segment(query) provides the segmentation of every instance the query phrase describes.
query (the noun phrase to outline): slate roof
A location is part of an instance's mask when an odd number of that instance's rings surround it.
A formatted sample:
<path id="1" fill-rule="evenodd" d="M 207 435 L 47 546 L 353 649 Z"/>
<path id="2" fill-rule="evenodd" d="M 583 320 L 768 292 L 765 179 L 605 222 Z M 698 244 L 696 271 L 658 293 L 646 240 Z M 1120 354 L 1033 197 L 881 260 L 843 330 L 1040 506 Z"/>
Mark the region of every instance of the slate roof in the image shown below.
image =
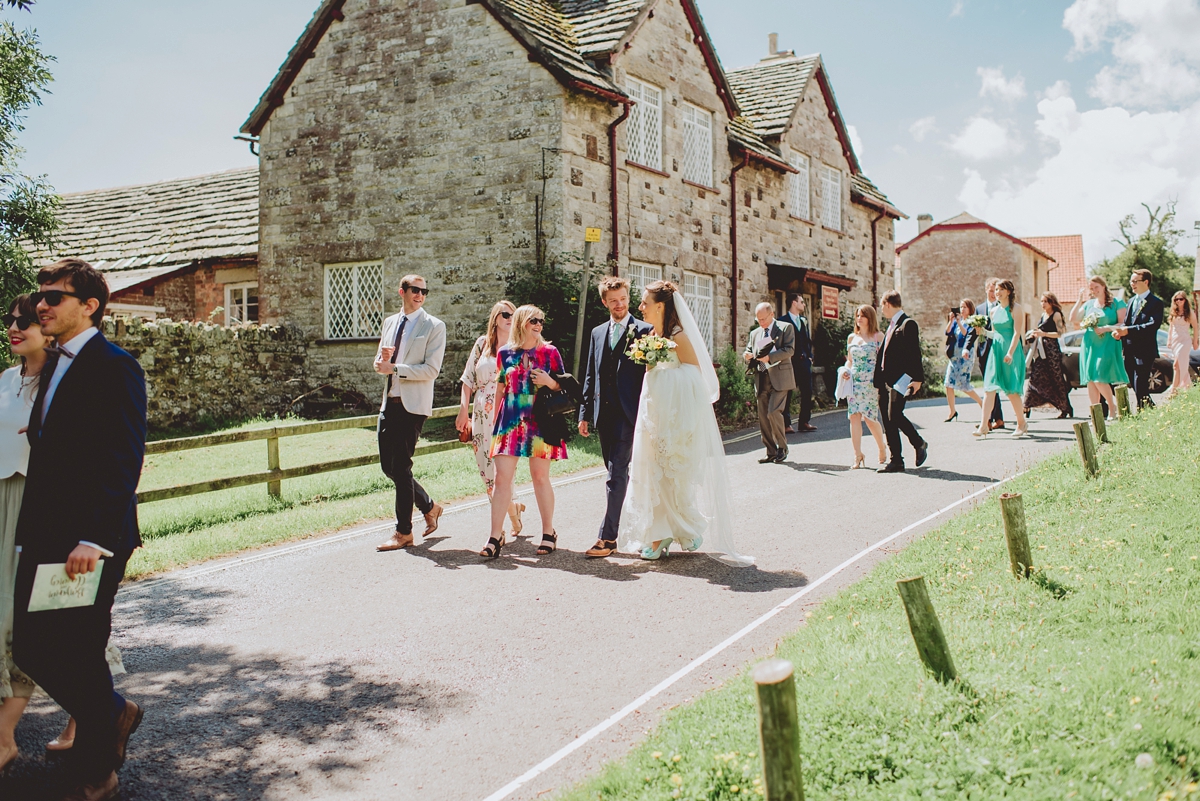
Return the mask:
<path id="1" fill-rule="evenodd" d="M 783 134 L 799 100 L 803 94 L 811 77 L 822 64 L 819 54 L 802 57 L 789 57 L 765 60 L 759 64 L 729 72 L 728 79 L 744 116 L 751 120 L 759 134 L 765 137 L 777 137 Z"/>
<path id="2" fill-rule="evenodd" d="M 1049 288 L 1061 301 L 1073 299 L 1088 282 L 1084 257 L 1082 235 L 1070 235 L 1035 237 L 1023 237 L 1024 241 L 1049 255 L 1058 264 L 1049 272 Z"/>
<path id="3" fill-rule="evenodd" d="M 559 4 L 564 16 L 572 25 L 580 53 L 586 58 L 594 58 L 614 51 L 632 26 L 640 19 L 651 4 L 648 0 L 563 0 Z"/>
<path id="4" fill-rule="evenodd" d="M 258 168 L 254 167 L 171 181 L 63 195 L 60 215 L 62 244 L 52 253 L 44 250 L 32 253 L 36 264 L 45 265 L 65 256 L 81 257 L 102 271 L 154 269 L 184 265 L 203 259 L 250 257 L 257 256 L 259 213 Z"/>
<path id="5" fill-rule="evenodd" d="M 785 160 L 778 150 L 765 142 L 758 134 L 752 122 L 743 115 L 730 120 L 727 131 L 729 141 L 736 147 L 747 152 L 752 157 L 788 172 L 797 172 L 794 168 L 787 165 Z"/>
<path id="6" fill-rule="evenodd" d="M 864 174 L 860 173 L 851 176 L 851 197 L 852 201 L 879 209 L 896 218 L 908 218 L 908 216 L 894 206 L 882 191 Z"/>

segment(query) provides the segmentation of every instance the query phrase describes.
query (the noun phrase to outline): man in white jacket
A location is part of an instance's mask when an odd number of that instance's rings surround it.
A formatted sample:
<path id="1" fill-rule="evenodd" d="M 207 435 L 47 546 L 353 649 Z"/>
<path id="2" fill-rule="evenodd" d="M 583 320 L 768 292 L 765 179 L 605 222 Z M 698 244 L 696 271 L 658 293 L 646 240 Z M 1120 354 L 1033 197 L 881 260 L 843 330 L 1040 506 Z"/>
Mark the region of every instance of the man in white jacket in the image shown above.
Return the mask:
<path id="1" fill-rule="evenodd" d="M 423 512 L 426 523 L 425 537 L 436 531 L 443 508 L 434 502 L 412 475 L 413 456 L 424 422 L 432 412 L 435 380 L 440 372 L 446 347 L 446 328 L 444 322 L 426 313 L 422 308 L 429 291 L 425 279 L 418 275 L 407 275 L 401 280 L 399 291 L 403 304 L 403 311 L 387 318 L 383 324 L 379 346 L 374 362 L 374 371 L 388 377 L 378 422 L 378 442 L 382 471 L 396 486 L 396 528 L 392 537 L 377 547 L 378 551 L 399 550 L 413 545 L 412 512 L 414 504 Z"/>

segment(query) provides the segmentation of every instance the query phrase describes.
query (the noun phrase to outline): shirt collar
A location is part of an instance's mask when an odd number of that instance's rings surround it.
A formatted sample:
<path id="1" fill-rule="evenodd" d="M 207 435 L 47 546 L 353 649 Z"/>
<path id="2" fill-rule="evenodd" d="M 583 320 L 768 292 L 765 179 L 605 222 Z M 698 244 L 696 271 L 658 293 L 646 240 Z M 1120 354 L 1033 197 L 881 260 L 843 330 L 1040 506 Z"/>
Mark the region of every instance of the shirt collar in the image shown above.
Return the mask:
<path id="1" fill-rule="evenodd" d="M 420 315 L 423 309 L 419 308 L 411 313 L 402 315 L 410 322 L 414 322 L 416 318 Z"/>
<path id="2" fill-rule="evenodd" d="M 1145 292 L 1137 294 L 1136 297 L 1144 301 L 1147 299 L 1150 294 L 1150 290 L 1148 288 Z"/>
<path id="3" fill-rule="evenodd" d="M 903 310 L 901 309 L 894 314 L 890 319 L 890 324 L 895 324 L 899 317 L 904 314 Z"/>
<path id="4" fill-rule="evenodd" d="M 60 342 L 58 346 L 75 356 L 79 353 L 82 349 L 99 331 L 96 327 L 90 326 L 82 332 L 78 334 L 67 342 Z"/>

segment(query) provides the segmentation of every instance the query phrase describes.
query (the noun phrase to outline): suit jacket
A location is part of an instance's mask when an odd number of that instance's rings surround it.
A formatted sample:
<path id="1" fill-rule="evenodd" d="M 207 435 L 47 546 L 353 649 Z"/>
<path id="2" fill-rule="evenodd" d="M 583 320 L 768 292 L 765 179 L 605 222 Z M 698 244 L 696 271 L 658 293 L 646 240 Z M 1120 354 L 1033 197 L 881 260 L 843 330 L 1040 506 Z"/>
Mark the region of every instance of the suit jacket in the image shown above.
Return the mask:
<path id="1" fill-rule="evenodd" d="M 987 360 L 991 345 L 991 340 L 985 336 L 977 333 L 978 345 L 977 353 L 981 371 L 986 372 Z M 990 309 L 999 304 L 987 301 L 984 301 L 977 306 L 975 314 L 990 317 Z M 986 328 L 991 329 L 990 321 Z"/>
<path id="2" fill-rule="evenodd" d="M 1158 355 L 1157 332 L 1162 325 L 1165 312 L 1164 302 L 1151 292 L 1144 302 L 1140 302 L 1136 315 L 1127 316 L 1125 324 L 1129 331 L 1123 339 L 1124 352 L 1142 361 L 1153 361 Z M 1131 309 L 1134 304 L 1139 302 L 1136 297 L 1129 304 Z"/>
<path id="3" fill-rule="evenodd" d="M 774 366 L 766 370 L 758 371 L 759 362 L 755 361 L 760 329 L 756 328 L 750 331 L 745 351 L 751 355 L 752 359 L 748 365 L 757 377 L 757 388 L 759 392 L 769 389 L 773 391 L 790 391 L 796 389 L 792 360 L 796 347 L 796 335 L 794 327 L 789 323 L 776 319 L 769 329 L 770 338 L 775 342 L 775 349 L 768 355 L 769 363 Z"/>
<path id="4" fill-rule="evenodd" d="M 617 389 L 619 404 L 630 424 L 636 421 L 639 400 L 646 371 L 644 367 L 633 362 L 628 355 L 628 345 L 631 341 L 653 331 L 653 326 L 633 317 L 615 351 L 619 359 L 617 366 Z M 579 421 L 586 421 L 593 427 L 598 424 L 601 387 L 600 372 L 601 362 L 608 345 L 609 322 L 607 321 L 593 328 L 590 336 L 583 386 L 583 404 L 580 410 Z"/>
<path id="5" fill-rule="evenodd" d="M 876 388 L 881 389 L 892 385 L 906 374 L 914 381 L 924 382 L 919 330 L 917 322 L 902 311 L 889 341 L 886 337 L 887 328 L 884 329 L 885 338 L 876 361 L 873 383 Z"/>
<path id="6" fill-rule="evenodd" d="M 801 315 L 798 319 L 789 313 L 779 318 L 784 322 L 792 325 L 795 330 L 795 351 L 793 355 L 793 373 L 798 373 L 806 366 L 811 367 L 813 359 L 813 344 L 807 319 Z"/>
<path id="7" fill-rule="evenodd" d="M 137 520 L 136 491 L 143 463 L 147 428 L 145 379 L 142 368 L 132 356 L 97 333 L 80 349 L 56 390 L 42 424 L 38 418 L 48 381 L 42 384 L 30 421 L 30 460 L 15 542 L 34 564 L 63 562 L 82 539 L 116 553 L 127 554 L 141 545 Z M 44 369 L 53 370 L 55 361 L 51 358 Z"/>
<path id="8" fill-rule="evenodd" d="M 434 383 L 441 370 L 446 346 L 446 326 L 441 320 L 420 309 L 406 330 L 401 352 L 396 357 L 396 374 L 391 377 L 384 390 L 381 411 L 386 407 L 390 387 L 395 380 L 399 382 L 399 394 L 405 409 L 412 414 L 428 416 L 433 412 Z M 400 312 L 385 319 L 375 360 L 376 366 L 383 362 L 382 349 L 393 345 L 397 329 L 404 314 Z"/>

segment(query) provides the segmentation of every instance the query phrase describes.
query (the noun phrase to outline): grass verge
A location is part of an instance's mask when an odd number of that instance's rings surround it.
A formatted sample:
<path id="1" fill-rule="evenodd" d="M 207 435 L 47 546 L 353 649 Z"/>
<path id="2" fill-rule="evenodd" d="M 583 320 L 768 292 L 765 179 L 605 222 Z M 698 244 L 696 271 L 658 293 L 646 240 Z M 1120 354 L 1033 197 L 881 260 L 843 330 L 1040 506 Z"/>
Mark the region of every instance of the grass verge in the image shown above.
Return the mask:
<path id="1" fill-rule="evenodd" d="M 148 575 L 255 548 L 321 535 L 363 522 L 392 516 L 395 490 L 376 465 L 284 481 L 281 501 L 269 498 L 265 484 L 146 504 L 138 509 L 145 546 L 134 553 L 127 571 L 127 578 L 141 578 Z M 264 440 L 147 457 L 140 488 L 150 489 L 266 470 L 266 445 Z M 480 494 L 484 491 L 472 451 L 466 448 L 416 458 L 414 473 L 435 499 L 444 502 Z M 280 439 L 281 463 L 284 468 L 377 452 L 374 430 L 347 430 Z M 552 466 L 553 477 L 602 464 L 597 437 L 570 441 L 570 459 Z M 529 482 L 527 466 L 522 462 L 517 475 L 518 485 Z M 269 421 L 256 421 L 232 430 L 270 425 Z M 445 431 L 435 430 L 433 438 L 439 441 L 450 437 Z M 486 532 L 480 531 L 480 546 L 486 539 Z"/>
<path id="2" fill-rule="evenodd" d="M 1168 799 L 1200 798 L 1200 498 L 1200 389 L 1191 391 L 1162 408 L 1109 428 L 1115 445 L 1102 448 L 1102 477 L 1087 481 L 1074 451 L 1051 458 L 1005 486 L 1023 494 L 1039 581 L 1016 581 L 1010 574 L 996 495 L 919 540 L 816 609 L 804 627 L 780 643 L 778 655 L 795 663 L 805 790 L 809 799 Z M 643 744 L 596 777 L 560 796 L 568 801 L 656 799 L 734 799 L 761 795 L 756 713 L 751 680 L 747 674 L 669 714 Z M 944 687 L 925 673 L 919 663 L 894 582 L 924 574 L 964 684 Z"/>

